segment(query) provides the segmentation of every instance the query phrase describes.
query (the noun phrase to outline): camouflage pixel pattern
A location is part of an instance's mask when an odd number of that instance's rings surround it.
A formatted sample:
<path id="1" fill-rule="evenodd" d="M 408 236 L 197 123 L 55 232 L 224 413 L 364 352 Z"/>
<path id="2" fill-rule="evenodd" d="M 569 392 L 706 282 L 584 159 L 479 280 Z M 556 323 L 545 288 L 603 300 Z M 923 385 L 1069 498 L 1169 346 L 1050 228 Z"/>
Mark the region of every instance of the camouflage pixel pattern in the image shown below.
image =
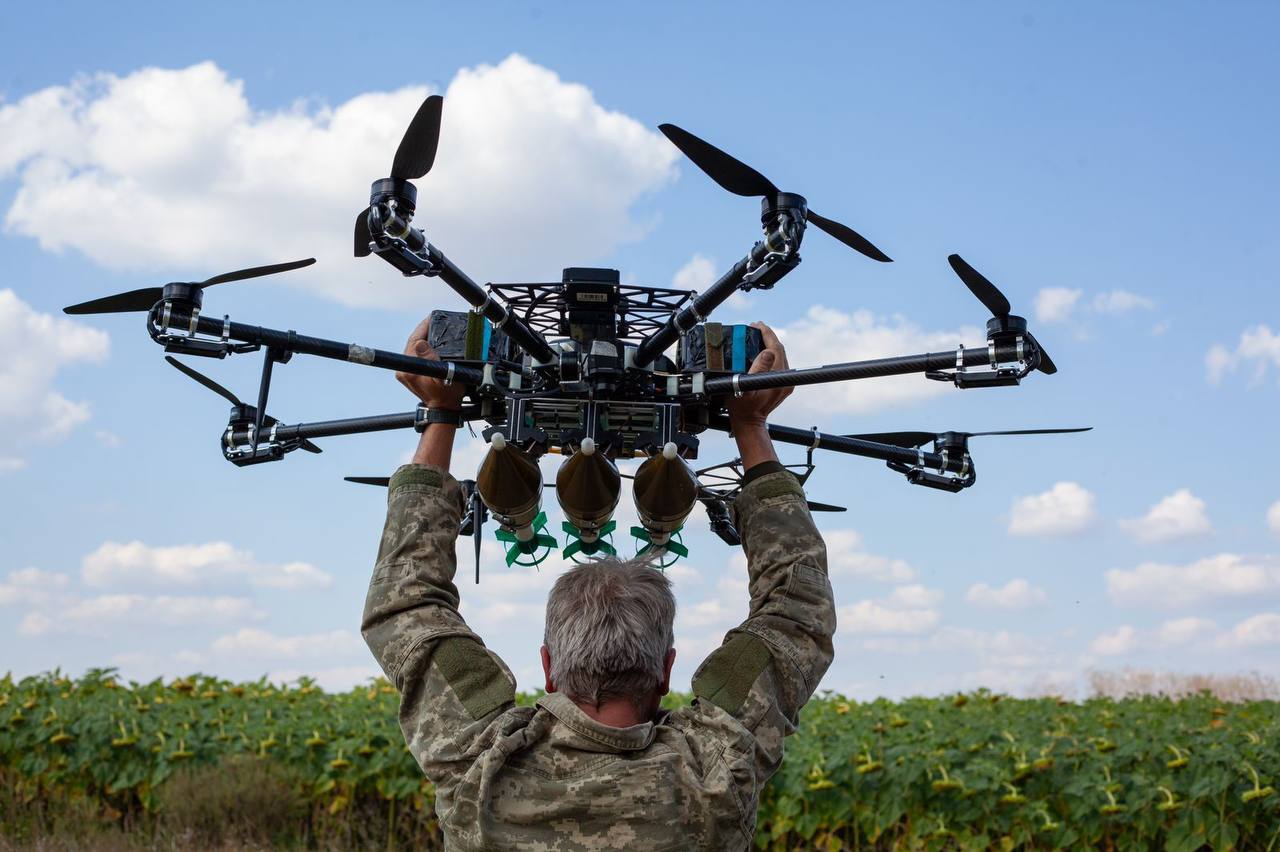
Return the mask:
<path id="1" fill-rule="evenodd" d="M 383 670 L 401 693 L 400 723 L 412 754 L 436 788 L 436 810 L 449 850 L 515 849 L 555 852 L 602 850 L 748 849 L 753 841 L 759 792 L 782 760 L 784 738 L 795 730 L 799 710 L 813 693 L 831 661 L 835 613 L 824 544 L 810 516 L 800 484 L 789 472 L 770 473 L 745 485 L 734 510 L 749 564 L 751 605 L 749 616 L 699 668 L 693 680 L 694 702 L 681 710 L 660 713 L 655 721 L 621 729 L 597 723 L 559 692 L 543 696 L 534 707 L 514 707 L 515 680 L 507 666 L 469 629 L 458 612 L 455 542 L 463 507 L 461 487 L 445 470 L 406 464 L 391 478 L 387 518 L 364 612 L 362 633 Z"/>

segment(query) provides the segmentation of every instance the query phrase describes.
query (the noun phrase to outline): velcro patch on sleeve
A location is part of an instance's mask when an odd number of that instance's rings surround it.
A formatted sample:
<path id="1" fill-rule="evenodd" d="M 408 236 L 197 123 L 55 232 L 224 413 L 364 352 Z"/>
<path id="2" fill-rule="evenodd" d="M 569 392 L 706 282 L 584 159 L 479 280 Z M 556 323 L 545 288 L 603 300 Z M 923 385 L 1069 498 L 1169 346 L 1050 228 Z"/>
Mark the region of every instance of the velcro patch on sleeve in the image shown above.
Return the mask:
<path id="1" fill-rule="evenodd" d="M 433 662 L 472 718 L 478 720 L 514 699 L 514 688 L 500 667 L 483 647 L 470 637 L 453 636 L 440 641 L 432 657 Z"/>
<path id="2" fill-rule="evenodd" d="M 736 635 L 711 655 L 697 674 L 692 684 L 693 691 L 697 696 L 713 703 L 733 716 L 739 713 L 752 686 L 771 660 L 771 654 L 764 642 L 754 635 L 742 633 Z"/>
<path id="3" fill-rule="evenodd" d="M 443 477 L 440 471 L 421 467 L 405 466 L 397 470 L 391 478 L 389 484 L 389 492 L 393 492 L 399 487 L 405 485 L 420 485 L 439 489 L 443 482 Z"/>
<path id="4" fill-rule="evenodd" d="M 792 475 L 772 477 L 764 481 L 755 489 L 755 496 L 760 499 L 765 499 L 787 495 L 804 496 L 803 488 Z"/>

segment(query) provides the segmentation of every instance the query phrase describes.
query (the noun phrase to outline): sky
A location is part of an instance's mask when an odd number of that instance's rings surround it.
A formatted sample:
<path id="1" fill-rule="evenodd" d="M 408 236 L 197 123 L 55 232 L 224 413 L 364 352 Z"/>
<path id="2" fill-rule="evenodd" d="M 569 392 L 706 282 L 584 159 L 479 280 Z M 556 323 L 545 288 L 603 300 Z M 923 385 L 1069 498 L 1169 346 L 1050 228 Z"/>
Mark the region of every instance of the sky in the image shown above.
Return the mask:
<path id="1" fill-rule="evenodd" d="M 877 461 L 828 454 L 807 483 L 811 499 L 848 506 L 847 513 L 820 515 L 838 607 L 837 655 L 822 687 L 865 699 L 987 687 L 1019 694 L 1080 694 L 1091 671 L 1280 672 L 1280 489 L 1272 439 L 1280 410 L 1280 226 L 1275 5 L 1174 3 L 646 4 L 642 15 L 618 4 L 399 4 L 386 14 L 333 3 L 223 3 L 192 11 L 177 4 L 22 4 L 0 24 L 0 672 L 113 666 L 138 680 L 204 671 L 232 678 L 311 676 L 340 689 L 377 673 L 357 628 L 386 507 L 381 490 L 343 483 L 344 474 L 385 475 L 410 458 L 416 435 L 401 432 L 320 440 L 324 452 L 240 470 L 216 450 L 227 405 L 167 366 L 138 315 L 64 317 L 62 306 L 117 292 L 314 255 L 315 267 L 209 291 L 206 314 L 398 351 L 421 315 L 465 305 L 437 279 L 405 279 L 379 259 L 350 257 L 350 227 L 423 96 L 446 95 L 437 166 L 419 185 L 417 225 L 477 281 L 558 281 L 562 266 L 613 266 L 631 283 L 704 289 L 759 238 L 757 201 L 723 193 L 656 131 L 672 121 L 724 148 L 873 241 L 897 262 L 877 265 L 814 230 L 804 240 L 802 265 L 772 291 L 736 297 L 715 318 L 773 324 L 797 367 L 982 344 L 985 312 L 944 262 L 956 251 L 1001 287 L 1061 368 L 1012 388 L 961 391 L 916 375 L 797 390 L 773 422 L 837 432 L 1094 426 L 1084 435 L 974 439 L 977 485 L 957 495 L 913 487 Z M 692 558 L 670 570 L 678 599 L 676 688 L 747 612 L 744 555 L 710 535 L 699 513 L 685 530 Z M 490 539 L 479 587 L 463 561 L 463 614 L 528 688 L 537 687 L 544 596 L 564 563 L 507 569 Z M 276 371 L 270 411 L 286 423 L 402 411 L 413 404 L 389 373 L 299 355 Z M 255 392 L 258 355 L 193 365 L 247 398 Z M 460 437 L 454 472 L 469 477 L 484 447 Z M 722 437 L 702 443 L 701 464 L 733 456 Z M 619 527 L 635 518 L 624 494 Z"/>

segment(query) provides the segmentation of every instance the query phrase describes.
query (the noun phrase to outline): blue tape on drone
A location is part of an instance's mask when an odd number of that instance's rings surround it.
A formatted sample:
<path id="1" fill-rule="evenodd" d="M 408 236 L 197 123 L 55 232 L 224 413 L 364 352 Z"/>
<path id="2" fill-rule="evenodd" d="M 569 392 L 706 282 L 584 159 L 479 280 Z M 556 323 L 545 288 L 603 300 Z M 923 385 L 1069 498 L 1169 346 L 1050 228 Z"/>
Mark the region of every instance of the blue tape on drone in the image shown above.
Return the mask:
<path id="1" fill-rule="evenodd" d="M 489 356 L 490 350 L 491 324 L 486 318 L 483 322 L 483 337 L 482 342 L 481 357 L 486 360 Z"/>
<path id="2" fill-rule="evenodd" d="M 739 324 L 733 326 L 732 337 L 732 364 L 731 368 L 733 372 L 743 372 L 746 368 L 746 326 Z"/>

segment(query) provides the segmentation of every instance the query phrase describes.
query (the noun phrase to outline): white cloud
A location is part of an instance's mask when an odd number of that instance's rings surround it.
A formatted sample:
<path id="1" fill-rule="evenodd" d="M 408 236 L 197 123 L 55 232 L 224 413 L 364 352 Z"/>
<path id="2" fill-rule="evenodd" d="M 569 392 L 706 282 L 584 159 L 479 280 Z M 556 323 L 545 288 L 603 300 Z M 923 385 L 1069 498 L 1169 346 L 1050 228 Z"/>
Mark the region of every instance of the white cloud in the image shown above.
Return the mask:
<path id="1" fill-rule="evenodd" d="M 702 292 L 716 282 L 724 270 L 717 268 L 714 260 L 696 252 L 692 258 L 674 274 L 671 286 L 675 288 Z M 736 289 L 723 304 L 725 308 L 741 311 L 751 306 L 754 300 L 744 292 Z"/>
<path id="2" fill-rule="evenodd" d="M 1045 604 L 1047 600 L 1047 595 L 1044 590 L 1033 586 L 1024 578 L 1014 578 L 1001 587 L 993 587 L 985 583 L 978 583 L 971 586 L 966 594 L 966 599 L 969 603 L 979 606 L 1007 609 L 1022 609 Z"/>
<path id="3" fill-rule="evenodd" d="M 1162 650 L 1186 646 L 1194 642 L 1207 639 L 1218 631 L 1217 625 L 1211 620 L 1199 617 L 1187 617 L 1167 621 L 1154 630 L 1140 630 L 1130 625 L 1124 625 L 1101 634 L 1090 643 L 1089 651 L 1099 656 L 1118 656 L 1140 652 Z"/>
<path id="4" fill-rule="evenodd" d="M 1064 481 L 1057 483 L 1049 490 L 1040 494 L 1027 496 L 1016 499 L 1012 507 L 1008 531 L 1013 536 L 1067 535 L 1080 532 L 1092 526 L 1096 518 L 1094 495 L 1075 482 Z"/>
<path id="5" fill-rule="evenodd" d="M 829 574 L 834 577 L 848 577 L 886 582 L 905 583 L 915 578 L 915 572 L 908 563 L 901 559 L 866 553 L 863 537 L 858 531 L 846 529 L 823 530 L 823 535 L 827 549 Z"/>
<path id="6" fill-rule="evenodd" d="M 116 448 L 122 445 L 122 439 L 114 433 L 107 430 L 95 430 L 94 436 L 102 446 L 109 448 Z"/>
<path id="7" fill-rule="evenodd" d="M 69 579 L 65 574 L 45 571 L 31 567 L 10 572 L 0 587 L 0 605 L 20 603 L 25 604 L 40 604 L 66 589 Z"/>
<path id="8" fill-rule="evenodd" d="M 1243 365 L 1251 364 L 1253 368 L 1252 381 L 1256 384 L 1264 378 L 1271 367 L 1280 368 L 1280 334 L 1273 333 L 1267 325 L 1258 325 L 1243 332 L 1234 351 L 1220 344 L 1213 345 L 1206 355 L 1206 368 L 1209 381 L 1217 385 L 1228 371 L 1233 372 Z"/>
<path id="9" fill-rule="evenodd" d="M 1229 648 L 1250 647 L 1269 645 L 1280 645 L 1280 613 L 1263 613 L 1243 620 L 1219 639 L 1219 645 Z"/>
<path id="10" fill-rule="evenodd" d="M 1121 314 L 1140 309 L 1145 310 L 1153 309 L 1155 305 L 1154 301 L 1147 297 L 1124 290 L 1116 290 L 1096 295 L 1092 303 L 1093 310 L 1097 313 L 1108 314 Z"/>
<path id="11" fill-rule="evenodd" d="M 267 615 L 246 598 L 223 596 L 210 597 L 194 596 L 148 596 L 136 594 L 108 594 L 82 600 L 56 612 L 34 612 L 27 615 L 19 626 L 19 631 L 27 635 L 43 635 L 53 631 L 101 635 L 121 625 L 140 626 L 180 626 L 225 624 L 264 619 Z"/>
<path id="12" fill-rule="evenodd" d="M 1280 536 L 1280 499 L 1269 508 L 1267 515 L 1267 521 L 1270 531 L 1275 535 Z"/>
<path id="13" fill-rule="evenodd" d="M 1183 645 L 1211 634 L 1217 630 L 1216 624 L 1211 620 L 1198 617 L 1187 617 L 1167 621 L 1162 624 L 1156 634 L 1158 644 L 1165 647 Z"/>
<path id="14" fill-rule="evenodd" d="M 862 649 L 879 654 L 952 654 L 972 656 L 979 665 L 988 668 L 998 668 L 1006 670 L 1045 669 L 1062 663 L 1052 644 L 1035 637 L 1006 630 L 988 631 L 966 628 L 944 626 L 927 636 L 886 636 L 861 640 Z M 934 686 L 928 690 L 936 693 L 941 687 Z"/>
<path id="15" fill-rule="evenodd" d="M 1078 301 L 1083 294 L 1083 290 L 1061 287 L 1042 288 L 1036 296 L 1035 311 L 1037 320 L 1043 323 L 1054 323 L 1067 321 L 1071 316 Z"/>
<path id="16" fill-rule="evenodd" d="M 1214 344 L 1206 354 L 1206 370 L 1210 384 L 1218 385 L 1227 371 L 1233 368 L 1233 357 L 1230 350 L 1220 344 Z"/>
<path id="17" fill-rule="evenodd" d="M 942 590 L 929 588 L 919 584 L 913 584 L 896 587 L 883 601 L 892 606 L 910 608 L 928 608 L 935 607 L 940 604 L 944 596 Z"/>
<path id="18" fill-rule="evenodd" d="M 366 647 L 360 636 L 349 630 L 337 630 L 311 634 L 280 636 L 261 629 L 245 627 L 234 633 L 219 637 L 212 644 L 211 649 L 216 653 L 240 655 L 255 660 L 265 658 L 273 659 L 316 658 L 331 659 L 336 656 L 368 653 Z"/>
<path id="19" fill-rule="evenodd" d="M 333 107 L 299 102 L 284 110 L 253 110 L 243 84 L 209 61 L 183 69 L 144 68 L 122 77 L 104 73 L 48 88 L 0 109 L 0 177 L 17 172 L 19 187 L 5 221 L 11 231 L 37 239 L 46 250 L 76 249 L 110 269 L 167 270 L 194 277 L 235 267 L 316 255 L 318 267 L 280 279 L 350 304 L 423 305 L 437 297 L 375 258 L 353 259 L 350 239 L 356 214 L 367 202 L 370 181 L 385 176 L 403 131 L 429 88 L 421 85 L 357 95 Z M 419 184 L 418 227 L 477 280 L 557 280 L 561 265 L 593 262 L 647 229 L 631 212 L 637 200 L 673 179 L 678 152 L 664 138 L 624 114 L 602 108 L 588 89 L 514 54 L 497 65 L 460 69 L 448 85 L 437 165 Z"/>
<path id="20" fill-rule="evenodd" d="M 1150 562 L 1141 564 L 1132 570 L 1110 569 L 1106 575 L 1108 593 L 1114 603 L 1121 605 L 1177 608 L 1219 600 L 1274 595 L 1280 591 L 1280 561 L 1269 557 L 1249 558 L 1227 552 L 1181 566 Z"/>
<path id="21" fill-rule="evenodd" d="M 672 288 L 694 290 L 700 292 L 706 289 L 718 279 L 718 272 L 712 260 L 700 254 L 696 254 L 673 275 Z"/>
<path id="22" fill-rule="evenodd" d="M 859 635 L 872 634 L 906 635 L 928 633 L 938 626 L 942 617 L 936 607 L 942 598 L 942 592 L 917 585 L 897 587 L 889 596 L 878 599 L 866 599 L 837 608 L 837 621 L 839 633 Z"/>
<path id="23" fill-rule="evenodd" d="M 1102 656 L 1116 656 L 1126 654 L 1135 650 L 1139 645 L 1138 631 L 1133 626 L 1123 625 L 1111 631 L 1101 634 L 1091 642 L 1089 648 L 1092 653 Z"/>
<path id="24" fill-rule="evenodd" d="M 1205 511 L 1205 502 L 1184 487 L 1165 497 L 1151 508 L 1146 515 L 1140 518 L 1121 521 L 1121 526 L 1142 543 L 1154 543 L 1206 535 L 1211 531 L 1212 527 Z"/>
<path id="25" fill-rule="evenodd" d="M 59 370 L 79 363 L 103 361 L 109 352 L 109 338 L 105 333 L 68 319 L 36 311 L 9 289 L 0 289 L 0 473 L 21 469 L 26 463 L 19 454 L 32 444 L 62 440 L 76 427 L 90 418 L 89 403 L 71 401 L 52 386 Z"/>
<path id="26" fill-rule="evenodd" d="M 332 582 L 329 574 L 307 563 L 266 564 L 257 562 L 250 552 L 237 549 L 225 542 L 159 547 L 150 546 L 140 541 L 126 543 L 106 542 L 83 559 L 82 578 L 86 585 L 97 587 L 117 586 L 129 584 L 186 586 L 243 580 L 255 587 L 294 590 L 327 586 Z"/>
<path id="27" fill-rule="evenodd" d="M 797 368 L 931 351 L 954 351 L 959 343 L 975 344 L 985 340 L 985 332 L 975 327 L 967 326 L 951 331 L 926 331 L 902 316 L 880 317 L 865 309 L 848 313 L 818 305 L 810 308 L 803 318 L 775 329 L 785 346 L 790 367 Z M 854 413 L 862 414 L 912 403 L 954 390 L 949 384 L 926 380 L 921 374 L 881 378 L 871 381 L 846 382 L 797 388 L 788 403 L 788 411 L 804 410 L 813 414 Z"/>

